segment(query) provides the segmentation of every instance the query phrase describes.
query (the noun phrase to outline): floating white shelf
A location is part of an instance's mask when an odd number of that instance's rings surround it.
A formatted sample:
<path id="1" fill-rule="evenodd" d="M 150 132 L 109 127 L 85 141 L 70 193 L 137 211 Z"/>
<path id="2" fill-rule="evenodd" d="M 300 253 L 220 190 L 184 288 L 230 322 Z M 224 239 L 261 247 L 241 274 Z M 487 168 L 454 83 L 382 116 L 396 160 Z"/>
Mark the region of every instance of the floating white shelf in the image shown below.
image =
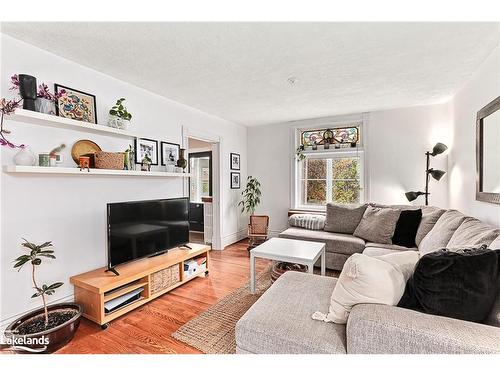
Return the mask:
<path id="1" fill-rule="evenodd" d="M 69 175 L 90 176 L 124 176 L 147 177 L 165 178 L 176 177 L 186 178 L 191 177 L 191 173 L 179 173 L 155 171 L 149 171 L 151 172 L 136 170 L 137 171 L 127 170 L 94 169 L 80 171 L 79 167 L 51 167 L 29 166 L 23 166 L 7 165 L 3 167 L 5 173 L 40 174 Z"/>
<path id="2" fill-rule="evenodd" d="M 70 119 L 53 115 L 45 114 L 33 111 L 21 109 L 16 109 L 15 113 L 5 118 L 8 120 L 15 121 L 21 123 L 25 123 L 42 126 L 64 129 L 68 129 L 87 132 L 91 133 L 104 134 L 129 138 L 141 137 L 141 136 L 133 132 L 117 129 L 103 125 L 94 124 Z"/>

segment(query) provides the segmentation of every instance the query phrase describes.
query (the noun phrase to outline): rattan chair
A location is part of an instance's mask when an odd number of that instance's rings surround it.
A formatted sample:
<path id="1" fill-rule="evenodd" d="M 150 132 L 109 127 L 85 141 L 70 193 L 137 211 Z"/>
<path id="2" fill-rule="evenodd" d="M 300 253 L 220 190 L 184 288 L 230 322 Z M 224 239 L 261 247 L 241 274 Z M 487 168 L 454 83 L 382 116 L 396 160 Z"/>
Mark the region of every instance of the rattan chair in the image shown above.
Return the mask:
<path id="1" fill-rule="evenodd" d="M 250 222 L 248 226 L 248 236 L 249 240 L 248 249 L 249 251 L 258 245 L 264 242 L 268 239 L 269 216 L 265 215 L 251 215 L 250 218 Z"/>

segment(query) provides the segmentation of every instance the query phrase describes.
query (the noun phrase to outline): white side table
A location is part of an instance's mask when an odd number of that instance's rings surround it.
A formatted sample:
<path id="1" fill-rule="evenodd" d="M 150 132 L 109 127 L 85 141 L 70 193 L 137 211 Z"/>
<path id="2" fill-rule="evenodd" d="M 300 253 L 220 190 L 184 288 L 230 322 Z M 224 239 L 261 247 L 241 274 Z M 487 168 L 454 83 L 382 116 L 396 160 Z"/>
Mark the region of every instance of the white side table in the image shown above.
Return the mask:
<path id="1" fill-rule="evenodd" d="M 255 257 L 264 258 L 277 261 L 302 264 L 308 266 L 308 273 L 313 273 L 315 263 L 321 256 L 321 275 L 325 275 L 325 243 L 282 238 L 272 238 L 250 251 L 250 289 L 252 294 L 255 293 Z"/>

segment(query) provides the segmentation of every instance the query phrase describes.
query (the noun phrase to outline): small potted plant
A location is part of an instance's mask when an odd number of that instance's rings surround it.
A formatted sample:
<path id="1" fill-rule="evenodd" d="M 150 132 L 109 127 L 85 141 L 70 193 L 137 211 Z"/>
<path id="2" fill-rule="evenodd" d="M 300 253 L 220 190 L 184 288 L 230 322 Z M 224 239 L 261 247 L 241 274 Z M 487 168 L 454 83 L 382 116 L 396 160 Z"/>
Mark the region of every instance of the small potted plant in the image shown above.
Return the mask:
<path id="1" fill-rule="evenodd" d="M 141 162 L 141 171 L 150 171 L 150 169 L 152 161 L 149 155 L 145 155 Z"/>
<path id="2" fill-rule="evenodd" d="M 115 105 L 110 109 L 109 114 L 108 126 L 119 129 L 126 130 L 130 123 L 132 116 L 127 110 L 123 103 L 125 100 L 125 98 L 121 98 L 117 100 Z"/>
<path id="3" fill-rule="evenodd" d="M 25 241 L 22 245 L 28 252 L 15 259 L 13 268 L 20 271 L 25 264 L 31 264 L 31 278 L 35 292 L 30 298 L 36 298 L 40 297 L 43 307 L 22 316 L 8 326 L 5 332 L 5 336 L 12 349 L 17 352 L 51 353 L 68 343 L 73 337 L 80 323 L 82 309 L 80 305 L 73 303 L 59 303 L 48 306 L 45 298 L 54 294 L 57 288 L 62 286 L 63 282 L 57 282 L 49 285 L 45 284 L 40 286 L 35 277 L 36 268 L 41 265 L 43 258 L 55 259 L 54 251 L 49 249 L 52 245 L 51 241 L 38 245 Z"/>

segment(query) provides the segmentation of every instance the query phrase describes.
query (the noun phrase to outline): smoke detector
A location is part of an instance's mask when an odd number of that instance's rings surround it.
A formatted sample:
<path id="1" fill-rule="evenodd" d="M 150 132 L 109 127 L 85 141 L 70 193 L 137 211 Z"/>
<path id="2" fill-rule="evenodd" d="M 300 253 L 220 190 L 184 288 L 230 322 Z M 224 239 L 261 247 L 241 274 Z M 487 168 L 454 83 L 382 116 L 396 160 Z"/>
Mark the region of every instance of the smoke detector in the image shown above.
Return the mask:
<path id="1" fill-rule="evenodd" d="M 287 81 L 290 85 L 294 85 L 299 81 L 297 77 L 292 76 L 288 78 Z"/>

